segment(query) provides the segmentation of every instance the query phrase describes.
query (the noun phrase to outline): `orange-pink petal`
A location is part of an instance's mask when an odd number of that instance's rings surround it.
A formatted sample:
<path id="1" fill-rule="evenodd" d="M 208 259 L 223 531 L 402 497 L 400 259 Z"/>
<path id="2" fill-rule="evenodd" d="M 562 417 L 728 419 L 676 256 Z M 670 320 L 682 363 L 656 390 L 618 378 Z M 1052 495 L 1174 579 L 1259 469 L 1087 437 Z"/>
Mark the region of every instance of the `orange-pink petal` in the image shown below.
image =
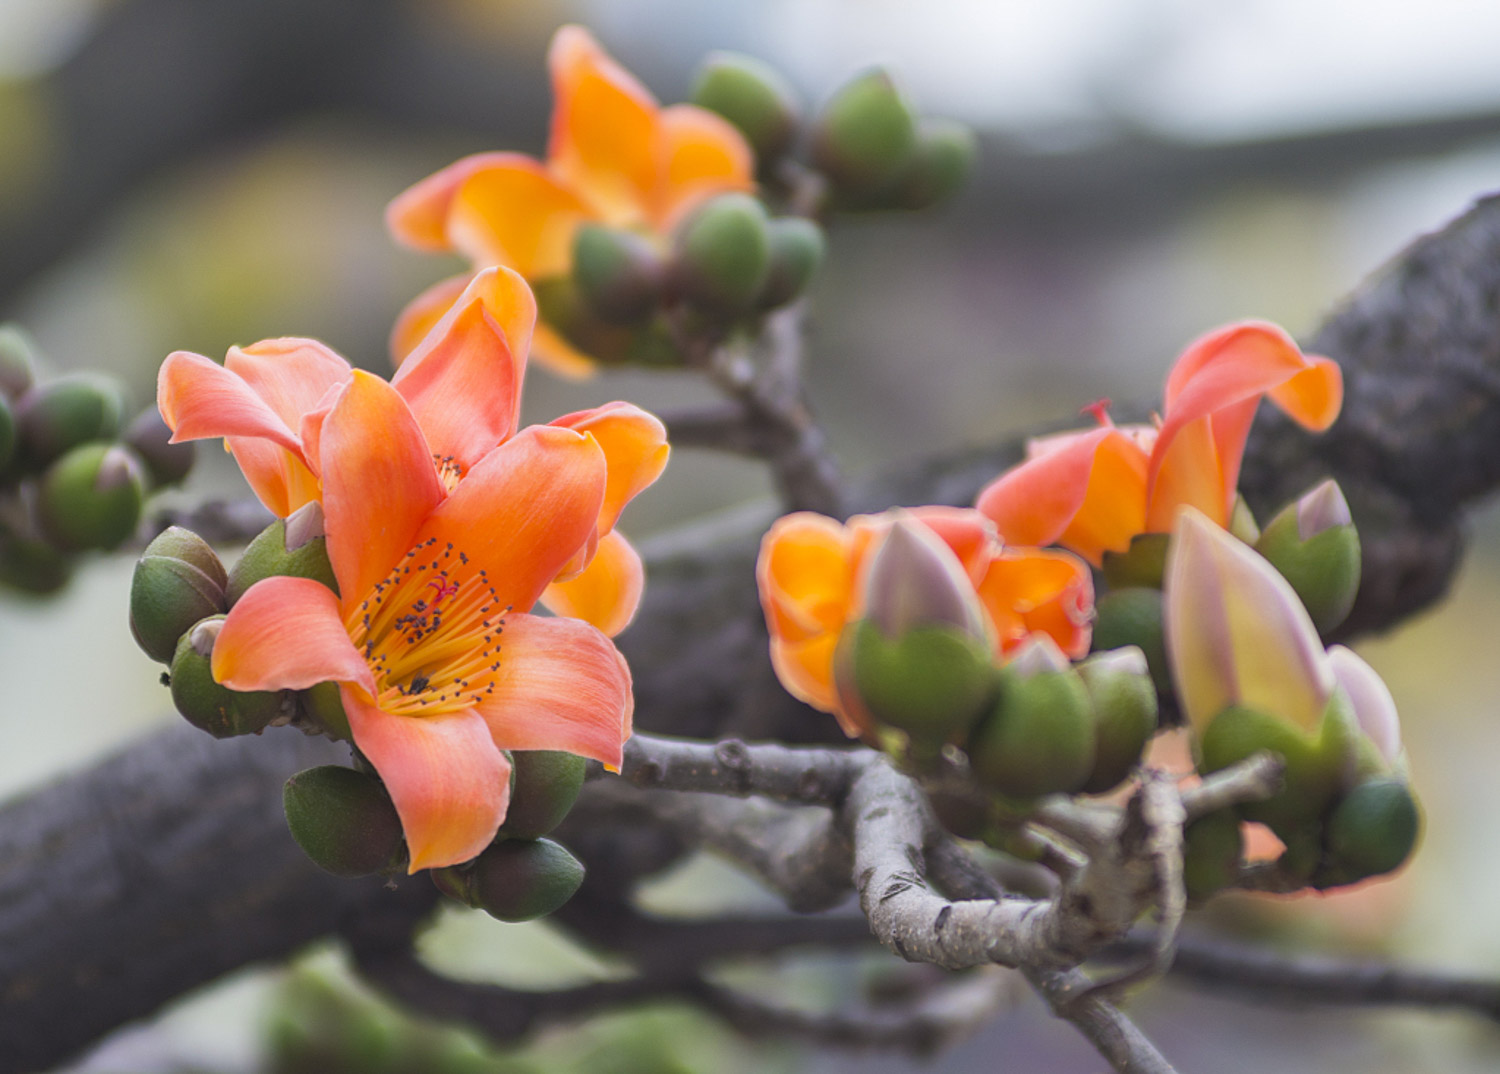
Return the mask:
<path id="1" fill-rule="evenodd" d="M 736 127 L 717 114 L 690 104 L 681 104 L 663 108 L 659 114 L 659 182 L 653 201 L 653 222 L 659 230 L 670 230 L 678 220 L 707 197 L 727 191 L 753 191 L 755 185 L 753 175 L 755 163 L 752 151 Z"/>
<path id="2" fill-rule="evenodd" d="M 537 161 L 511 153 L 503 163 L 494 163 L 469 175 L 455 193 L 449 211 L 448 232 L 452 246 L 480 266 L 506 264 L 532 280 L 563 274 L 570 269 L 574 235 L 580 221 L 593 215 L 577 194 Z"/>
<path id="3" fill-rule="evenodd" d="M 356 746 L 378 771 L 401 820 L 410 856 L 409 873 L 466 862 L 481 853 L 494 838 L 508 808 L 511 766 L 492 740 L 484 720 L 473 710 L 420 717 L 396 715 L 383 711 L 345 686 L 340 692 Z"/>
<path id="4" fill-rule="evenodd" d="M 484 152 L 462 158 L 412 186 L 390 202 L 385 213 L 388 229 L 397 240 L 412 248 L 433 252 L 443 252 L 452 248 L 447 229 L 450 206 L 458 190 L 468 178 L 476 172 L 495 165 L 503 165 L 515 159 L 518 154 L 502 152 Z"/>
<path id="5" fill-rule="evenodd" d="M 445 491 L 434 466 L 430 449 L 406 402 L 389 384 L 372 374 L 356 371 L 322 423 L 320 451 L 328 554 L 347 608 L 359 604 L 415 544 L 415 536 L 423 521 L 443 499 Z"/>
<path id="6" fill-rule="evenodd" d="M 301 444 L 292 425 L 241 377 L 203 355 L 179 351 L 168 356 L 159 371 L 157 401 L 163 418 L 173 431 L 172 442 L 218 437 L 237 436 L 262 438 L 295 452 L 301 452 Z"/>
<path id="7" fill-rule="evenodd" d="M 757 580 L 762 605 L 773 636 L 794 643 L 832 633 L 836 638 L 850 614 L 854 585 L 854 566 L 848 530 L 835 520 L 812 512 L 799 512 L 777 519 L 762 540 L 757 565 Z"/>
<path id="8" fill-rule="evenodd" d="M 503 749 L 541 749 L 562 750 L 593 758 L 617 770 L 622 760 L 622 745 L 631 733 L 633 698 L 629 668 L 610 640 L 597 629 L 577 620 L 514 614 L 505 618 L 499 670 L 495 675 L 493 692 L 486 692 L 476 706 L 489 727 L 494 743 Z"/>
<path id="9" fill-rule="evenodd" d="M 1086 563 L 1069 553 L 1027 548 L 1008 548 L 993 560 L 977 591 L 995 627 L 999 651 L 1008 651 L 1036 631 L 1049 635 L 1069 658 L 1078 659 L 1089 650 L 1094 606 L 1092 576 Z"/>
<path id="10" fill-rule="evenodd" d="M 556 330 L 544 322 L 537 323 L 530 354 L 531 358 L 555 374 L 570 380 L 583 380 L 594 376 L 598 370 L 598 362 L 572 345 Z"/>
<path id="11" fill-rule="evenodd" d="M 644 569 L 639 555 L 630 543 L 617 532 L 612 531 L 600 538 L 595 554 L 582 572 L 564 581 L 553 581 L 542 594 L 541 603 L 555 614 L 588 622 L 610 637 L 617 635 L 630 623 L 639 605 L 644 586 Z"/>
<path id="12" fill-rule="evenodd" d="M 321 484 L 317 476 L 306 463 L 304 451 L 291 451 L 265 438 L 229 436 L 225 438 L 226 445 L 258 499 L 275 515 L 283 518 L 308 503 L 321 499 Z"/>
<path id="13" fill-rule="evenodd" d="M 398 315 L 389 338 L 388 345 L 393 367 L 399 368 L 404 361 L 428 335 L 464 292 L 471 278 L 470 274 L 461 274 L 440 281 L 427 288 L 403 308 Z"/>
<path id="14" fill-rule="evenodd" d="M 315 340 L 294 337 L 264 340 L 245 348 L 231 347 L 226 356 L 224 368 L 243 379 L 292 429 L 297 429 L 304 414 L 316 408 L 329 396 L 330 390 L 346 382 L 352 369 L 348 362 L 325 345 Z"/>
<path id="15" fill-rule="evenodd" d="M 599 520 L 599 529 L 602 536 L 613 528 L 626 504 L 640 492 L 656 481 L 666 466 L 670 452 L 665 426 L 653 415 L 629 403 L 616 401 L 597 408 L 573 413 L 554 420 L 549 424 L 592 434 L 607 457 L 608 475 L 604 504 Z"/>
<path id="16" fill-rule="evenodd" d="M 443 547 L 450 543 L 479 569 L 484 569 L 499 606 L 528 611 L 549 583 L 590 539 L 594 538 L 606 482 L 606 458 L 593 437 L 551 426 L 530 426 L 482 458 L 423 524 L 413 544 L 431 539 Z"/>
<path id="17" fill-rule="evenodd" d="M 865 729 L 858 720 L 850 718 L 839 698 L 834 679 L 834 657 L 841 631 L 833 631 L 804 640 L 792 641 L 773 635 L 770 648 L 771 662 L 781 684 L 792 696 L 817 709 L 834 715 L 847 735 L 857 738 Z"/>
<path id="18" fill-rule="evenodd" d="M 251 586 L 234 605 L 220 631 L 213 649 L 211 667 L 215 680 L 235 690 L 303 689 L 327 681 L 353 683 L 372 696 L 376 687 L 370 668 L 352 643 L 340 617 L 338 599 L 329 588 L 316 580 L 274 575 Z"/>

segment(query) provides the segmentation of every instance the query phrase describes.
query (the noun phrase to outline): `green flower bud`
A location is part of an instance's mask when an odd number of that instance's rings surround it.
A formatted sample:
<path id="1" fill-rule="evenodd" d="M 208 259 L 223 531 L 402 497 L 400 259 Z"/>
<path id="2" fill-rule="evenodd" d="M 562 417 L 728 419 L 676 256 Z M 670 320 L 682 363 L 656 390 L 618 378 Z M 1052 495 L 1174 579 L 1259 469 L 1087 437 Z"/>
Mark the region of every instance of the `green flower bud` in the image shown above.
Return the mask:
<path id="1" fill-rule="evenodd" d="M 493 844 L 469 864 L 431 870 L 434 883 L 447 895 L 469 906 L 482 909 L 499 920 L 515 922 L 531 920 L 551 913 L 563 905 L 576 893 L 584 878 L 584 867 L 563 846 L 547 839 L 502 841 Z"/>
<path id="2" fill-rule="evenodd" d="M 352 734 L 344 708 L 338 682 L 329 681 L 317 684 L 301 692 L 300 698 L 304 714 L 330 737 L 345 741 L 352 741 Z"/>
<path id="3" fill-rule="evenodd" d="M 1420 829 L 1420 817 L 1416 803 L 1407 785 L 1399 778 L 1378 778 L 1358 784 L 1336 806 L 1327 823 L 1325 842 L 1330 868 L 1338 877 L 1337 883 L 1348 883 L 1393 871 L 1405 862 L 1415 845 Z"/>
<path id="4" fill-rule="evenodd" d="M 1095 607 L 1096 616 L 1091 644 L 1094 651 L 1107 651 L 1130 646 L 1138 647 L 1146 657 L 1152 681 L 1160 693 L 1170 695 L 1172 688 L 1169 666 L 1166 654 L 1163 620 L 1163 598 L 1159 588 L 1131 587 L 1114 590 L 1099 598 Z"/>
<path id="5" fill-rule="evenodd" d="M 42 477 L 38 491 L 38 519 L 46 534 L 67 549 L 114 549 L 132 535 L 139 524 L 145 495 L 145 472 L 135 453 L 115 444 L 93 443 L 74 448 L 54 462 Z"/>
<path id="6" fill-rule="evenodd" d="M 382 782 L 377 777 L 345 767 L 329 765 L 306 770 L 287 780 L 282 799 L 288 826 L 295 841 L 315 864 L 336 876 L 357 877 L 403 869 L 406 859 L 402 823 Z"/>
<path id="7" fill-rule="evenodd" d="M 36 596 L 50 595 L 62 589 L 71 578 L 73 566 L 71 558 L 47 542 L 33 537 L 8 534 L 0 529 L 0 582 L 22 592 Z"/>
<path id="8" fill-rule="evenodd" d="M 0 473 L 2 475 L 15 457 L 17 443 L 17 429 L 12 407 L 4 395 L 0 395 Z"/>
<path id="9" fill-rule="evenodd" d="M 974 731 L 967 746 L 973 775 L 982 786 L 1001 794 L 1021 798 L 1078 791 L 1089 778 L 1095 763 L 1095 728 L 1091 705 L 1085 685 L 1049 636 L 1033 635 L 1001 671 L 999 700 Z"/>
<path id="10" fill-rule="evenodd" d="M 565 817 L 578 797 L 583 785 L 586 769 L 586 759 L 564 751 L 518 750 L 512 753 L 511 797 L 506 817 L 499 830 L 500 834 L 512 839 L 535 839 L 550 833 Z"/>
<path id="11" fill-rule="evenodd" d="M 769 268 L 764 286 L 757 300 L 757 305 L 765 310 L 784 305 L 801 295 L 811 281 L 822 261 L 826 248 L 822 229 L 812 221 L 799 217 L 781 217 L 769 221 L 767 228 L 769 247 Z"/>
<path id="12" fill-rule="evenodd" d="M 123 406 L 121 391 L 117 383 L 110 378 L 92 374 L 73 374 L 32 388 L 18 400 L 16 408 L 20 459 L 23 466 L 33 472 L 39 471 L 74 447 L 94 441 L 113 439 L 120 430 Z"/>
<path id="13" fill-rule="evenodd" d="M 1171 535 L 1167 533 L 1145 533 L 1135 535 L 1131 540 L 1129 550 L 1123 553 L 1107 551 L 1103 554 L 1102 571 L 1111 589 L 1117 590 L 1135 587 L 1144 587 L 1158 590 L 1162 588 L 1166 560 Z"/>
<path id="14" fill-rule="evenodd" d="M 712 315 L 733 316 L 750 310 L 766 285 L 770 267 L 768 221 L 764 208 L 756 198 L 744 193 L 727 193 L 711 199 L 690 216 L 678 230 L 674 238 L 673 278 L 683 299 Z"/>
<path id="15" fill-rule="evenodd" d="M 190 471 L 195 458 L 195 444 L 191 442 L 169 443 L 172 433 L 157 409 L 153 406 L 143 411 L 129 424 L 122 441 L 137 453 L 146 465 L 153 489 L 182 482 Z"/>
<path id="16" fill-rule="evenodd" d="M 13 400 L 19 398 L 31 388 L 35 380 L 38 350 L 34 341 L 29 334 L 14 323 L 0 324 L 0 394 Z"/>
<path id="17" fill-rule="evenodd" d="M 1188 898 L 1197 903 L 1235 883 L 1244 850 L 1241 823 L 1232 810 L 1223 810 L 1204 816 L 1187 826 L 1184 832 L 1183 863 L 1183 881 Z"/>
<path id="18" fill-rule="evenodd" d="M 328 559 L 321 504 L 313 500 L 283 520 L 279 518 L 253 539 L 228 574 L 227 595 L 230 606 L 234 605 L 252 585 L 268 577 L 287 576 L 311 579 L 322 583 L 338 594 L 338 585 Z"/>
<path id="19" fill-rule="evenodd" d="M 179 712 L 192 724 L 218 738 L 257 733 L 269 725 L 281 715 L 281 701 L 279 693 L 264 691 L 244 692 L 231 690 L 215 681 L 210 671 L 212 648 L 223 622 L 223 616 L 214 616 L 203 620 L 182 635 L 171 663 L 170 684 L 172 699 Z"/>
<path id="20" fill-rule="evenodd" d="M 150 543 L 135 567 L 131 585 L 129 624 L 132 634 L 142 650 L 153 659 L 170 664 L 182 634 L 199 621 L 227 610 L 224 569 L 210 547 L 194 533 L 172 526 Z M 187 556 L 172 555 L 168 550 L 187 549 Z M 213 569 L 211 574 L 196 563 L 205 563 Z"/>
<path id="21" fill-rule="evenodd" d="M 1346 501 L 1336 482 L 1329 479 L 1277 514 L 1263 531 L 1255 547 L 1291 585 L 1303 603 L 1320 633 L 1326 634 L 1346 619 L 1357 594 L 1361 573 L 1361 552 L 1359 538 Z"/>
<path id="22" fill-rule="evenodd" d="M 965 124 L 952 119 L 926 118 L 918 122 L 912 158 L 902 179 L 895 200 L 900 208 L 919 210 L 940 204 L 953 196 L 968 178 L 977 154 L 978 142 L 973 130 Z"/>
<path id="23" fill-rule="evenodd" d="M 785 153 L 794 141 L 800 121 L 800 110 L 795 92 L 779 71 L 754 57 L 727 51 L 714 51 L 706 57 L 696 76 L 689 99 L 695 104 L 718 113 L 739 129 L 751 146 L 762 169 Z"/>
<path id="24" fill-rule="evenodd" d="M 580 293 L 572 275 L 536 281 L 532 287 L 538 303 L 538 316 L 580 351 L 605 364 L 638 363 L 652 365 L 675 366 L 681 364 L 681 356 L 661 318 L 650 319 L 644 325 L 625 326 L 608 324 L 596 315 Z"/>
<path id="25" fill-rule="evenodd" d="M 812 163 L 827 176 L 841 193 L 857 196 L 870 195 L 896 180 L 908 165 L 916 145 L 916 127 L 912 112 L 888 71 L 877 68 L 862 73 L 841 86 L 823 108 L 813 126 Z"/>
<path id="26" fill-rule="evenodd" d="M 641 321 L 651 314 L 660 299 L 664 275 L 663 258 L 649 239 L 633 231 L 609 228 L 594 224 L 584 224 L 576 233 L 573 255 L 573 279 L 581 296 L 595 316 L 609 324 L 629 324 Z"/>
<path id="27" fill-rule="evenodd" d="M 1242 816 L 1269 825 L 1289 846 L 1302 828 L 1322 817 L 1340 786 L 1353 755 L 1356 731 L 1351 728 L 1347 702 L 1336 695 L 1316 732 L 1307 735 L 1284 718 L 1237 705 L 1227 707 L 1210 721 L 1200 743 L 1202 772 L 1206 773 L 1225 768 L 1264 749 L 1280 755 L 1285 760 L 1282 789 L 1269 799 L 1241 806 Z"/>
<path id="28" fill-rule="evenodd" d="M 1096 753 L 1093 771 L 1081 790 L 1090 794 L 1104 793 L 1124 781 L 1140 760 L 1146 745 L 1157 730 L 1158 714 L 1156 690 L 1150 678 L 1147 661 L 1140 648 L 1132 646 L 1097 654 L 1078 664 L 1077 671 L 1088 693 L 1094 712 Z"/>
<path id="29" fill-rule="evenodd" d="M 905 731 L 916 744 L 936 746 L 962 736 L 988 708 L 995 693 L 995 673 L 987 644 L 954 626 L 935 624 L 913 627 L 895 639 L 887 638 L 871 619 L 849 625 L 841 638 L 836 662 L 847 666 L 856 692 L 865 709 L 878 723 Z"/>

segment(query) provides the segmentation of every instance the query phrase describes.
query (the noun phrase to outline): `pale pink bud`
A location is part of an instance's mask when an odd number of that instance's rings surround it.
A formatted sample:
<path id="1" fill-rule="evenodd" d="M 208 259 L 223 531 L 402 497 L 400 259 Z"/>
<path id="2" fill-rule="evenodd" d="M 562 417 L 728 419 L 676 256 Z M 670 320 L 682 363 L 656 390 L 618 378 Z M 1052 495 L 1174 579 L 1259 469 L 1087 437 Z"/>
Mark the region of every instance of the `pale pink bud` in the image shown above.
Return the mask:
<path id="1" fill-rule="evenodd" d="M 1043 673 L 1067 671 L 1070 666 L 1069 660 L 1051 636 L 1041 632 L 1033 632 L 1014 650 L 1006 666 L 1009 671 L 1023 678 Z"/>
<path id="2" fill-rule="evenodd" d="M 319 501 L 314 499 L 285 518 L 284 545 L 287 552 L 294 552 L 312 540 L 326 536 L 323 510 Z"/>
<path id="3" fill-rule="evenodd" d="M 1341 645 L 1328 648 L 1327 655 L 1338 683 L 1348 695 L 1357 722 L 1362 732 L 1370 739 L 1387 763 L 1394 764 L 1401 753 L 1400 729 L 1396 705 L 1388 688 L 1377 672 L 1365 661 L 1351 650 Z"/>
<path id="4" fill-rule="evenodd" d="M 1326 530 L 1339 526 L 1352 524 L 1352 517 L 1347 501 L 1336 481 L 1329 479 L 1302 496 L 1296 504 L 1298 535 L 1301 540 L 1305 541 Z"/>
<path id="5" fill-rule="evenodd" d="M 868 565 L 864 582 L 864 610 L 887 638 L 898 638 L 917 626 L 928 625 L 951 625 L 974 637 L 984 637 L 984 615 L 972 582 L 952 549 L 929 528 L 904 512 L 895 519 Z"/>

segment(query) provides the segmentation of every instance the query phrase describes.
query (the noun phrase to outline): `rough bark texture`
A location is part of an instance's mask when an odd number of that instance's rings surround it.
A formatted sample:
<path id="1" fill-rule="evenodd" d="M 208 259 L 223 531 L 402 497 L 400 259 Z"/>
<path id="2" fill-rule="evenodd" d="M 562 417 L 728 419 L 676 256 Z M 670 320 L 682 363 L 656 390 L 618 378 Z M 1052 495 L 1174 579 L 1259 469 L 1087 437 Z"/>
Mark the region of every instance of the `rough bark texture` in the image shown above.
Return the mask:
<path id="1" fill-rule="evenodd" d="M 284 957 L 318 936 L 349 931 L 369 911 L 416 920 L 433 902 L 424 880 L 394 886 L 333 880 L 306 863 L 286 834 L 279 807 L 280 784 L 290 772 L 329 759 L 332 748 L 283 732 L 248 741 L 214 742 L 185 726 L 151 735 L 107 761 L 0 808 L 0 1073 L 33 1070 L 65 1059 L 118 1024 L 149 1013 L 171 998 L 244 964 Z M 1270 418 L 1257 427 L 1243 475 L 1247 494 L 1262 510 L 1333 472 L 1347 488 L 1366 541 L 1367 575 L 1351 630 L 1383 629 L 1440 596 L 1459 562 L 1462 506 L 1495 485 L 1500 469 L 1500 202 L 1485 201 L 1441 233 L 1424 239 L 1330 319 L 1312 345 L 1343 362 L 1349 386 L 1345 416 L 1329 435 L 1311 439 Z M 640 722 L 644 728 L 685 734 L 808 739 L 832 725 L 786 698 L 770 672 L 752 572 L 758 530 L 753 521 L 705 546 L 701 533 L 658 545 L 645 609 L 622 643 L 635 669 Z M 853 493 L 855 510 L 924 502 L 965 503 L 1017 450 L 1010 444 L 886 475 Z M 626 887 L 632 875 L 671 859 L 674 847 L 657 839 L 654 854 L 607 853 L 610 836 L 597 828 L 578 842 L 597 879 Z"/>

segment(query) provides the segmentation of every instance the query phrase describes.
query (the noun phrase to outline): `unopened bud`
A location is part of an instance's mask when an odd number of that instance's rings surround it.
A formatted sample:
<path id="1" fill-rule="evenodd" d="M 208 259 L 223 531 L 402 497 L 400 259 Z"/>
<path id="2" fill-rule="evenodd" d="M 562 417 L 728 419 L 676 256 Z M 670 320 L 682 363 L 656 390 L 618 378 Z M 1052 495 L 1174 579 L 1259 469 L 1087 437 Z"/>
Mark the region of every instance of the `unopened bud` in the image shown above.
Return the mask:
<path id="1" fill-rule="evenodd" d="M 1166 533 L 1144 533 L 1133 536 L 1126 552 L 1105 551 L 1102 558 L 1102 571 L 1111 589 L 1116 590 L 1139 587 L 1161 590 L 1163 582 L 1166 556 L 1169 549 L 1171 535 Z"/>
<path id="2" fill-rule="evenodd" d="M 38 350 L 34 341 L 29 334 L 15 324 L 0 324 L 0 394 L 16 400 L 31 388 L 35 380 Z"/>
<path id="3" fill-rule="evenodd" d="M 306 770 L 288 779 L 284 787 L 283 804 L 288 826 L 295 841 L 317 866 L 340 877 L 358 877 L 404 868 L 406 856 L 401 820 L 382 782 L 373 775 L 340 766 L 329 765 Z"/>
<path id="4" fill-rule="evenodd" d="M 431 870 L 434 883 L 447 895 L 472 907 L 482 909 L 499 920 L 514 922 L 531 920 L 551 913 L 562 906 L 576 893 L 584 878 L 584 867 L 563 846 L 548 839 L 506 840 L 493 844 L 469 864 Z"/>
<path id="5" fill-rule="evenodd" d="M 713 198 L 692 214 L 676 232 L 672 275 L 683 298 L 709 314 L 733 316 L 750 310 L 766 284 L 770 266 L 770 250 L 765 209 L 757 199 L 745 193 L 729 193 Z"/>
<path id="6" fill-rule="evenodd" d="M 895 181 L 908 164 L 916 144 L 916 128 L 912 111 L 887 70 L 876 68 L 860 74 L 840 87 L 825 105 L 814 123 L 812 150 L 813 162 L 841 192 L 856 196 L 869 195 Z"/>
<path id="7" fill-rule="evenodd" d="M 304 714 L 328 736 L 337 740 L 352 741 L 352 734 L 344 707 L 338 683 L 330 681 L 317 684 L 301 692 L 300 698 Z"/>
<path id="8" fill-rule="evenodd" d="M 1361 573 L 1361 546 L 1347 503 L 1336 482 L 1329 479 L 1277 514 L 1262 533 L 1255 547 L 1291 585 L 1307 609 L 1320 633 L 1327 633 L 1346 619 L 1357 595 Z"/>
<path id="9" fill-rule="evenodd" d="M 662 256 L 649 239 L 633 231 L 586 224 L 579 228 L 574 241 L 573 275 L 579 294 L 598 318 L 610 324 L 628 324 L 641 321 L 653 311 L 661 295 L 665 269 Z"/>
<path id="10" fill-rule="evenodd" d="M 1381 774 L 1389 773 L 1401 763 L 1401 735 L 1396 705 L 1388 687 L 1371 666 L 1346 646 L 1337 645 L 1329 648 L 1328 657 L 1334 676 L 1348 701 L 1355 725 L 1370 748 L 1366 753 L 1374 755 L 1362 767 Z"/>
<path id="11" fill-rule="evenodd" d="M 1393 871 L 1406 861 L 1416 843 L 1420 828 L 1420 814 L 1406 783 L 1396 778 L 1378 778 L 1358 784 L 1336 806 L 1327 823 L 1326 840 L 1330 871 L 1337 871 L 1336 883 L 1348 883 Z"/>
<path id="12" fill-rule="evenodd" d="M 137 644 L 154 660 L 170 664 L 182 634 L 197 622 L 227 610 L 224 569 L 206 542 L 190 531 L 173 526 L 150 543 L 134 569 L 131 585 L 129 625 Z"/>
<path id="13" fill-rule="evenodd" d="M 783 154 L 795 139 L 800 119 L 796 94 L 781 73 L 761 60 L 735 52 L 715 51 L 706 57 L 694 81 L 690 101 L 719 114 L 739 129 L 751 146 L 762 168 Z"/>
<path id="14" fill-rule="evenodd" d="M 15 456 L 17 444 L 17 428 L 11 404 L 4 395 L 0 395 L 0 475 L 3 475 Z"/>
<path id="15" fill-rule="evenodd" d="M 987 645 L 965 631 L 944 625 L 917 626 L 891 639 L 869 618 L 846 626 L 835 655 L 835 676 L 841 695 L 852 690 L 854 698 L 846 698 L 878 724 L 906 731 L 915 745 L 936 746 L 963 736 L 989 705 L 995 690 L 995 671 Z"/>
<path id="16" fill-rule="evenodd" d="M 871 559 L 863 584 L 865 614 L 891 640 L 918 626 L 944 625 L 978 638 L 984 637 L 983 614 L 974 586 L 954 552 L 931 529 L 904 513 L 899 513 Z"/>
<path id="17" fill-rule="evenodd" d="M 1188 825 L 1183 832 L 1183 883 L 1188 899 L 1199 902 L 1230 886 L 1238 879 L 1239 867 L 1244 851 L 1243 838 L 1240 819 L 1231 810 L 1221 810 L 1202 817 Z"/>
<path id="18" fill-rule="evenodd" d="M 113 549 L 129 538 L 139 524 L 145 493 L 145 470 L 134 453 L 118 445 L 92 442 L 73 449 L 53 463 L 43 476 L 38 489 L 38 519 L 47 535 L 69 549 Z"/>
<path id="19" fill-rule="evenodd" d="M 564 751 L 518 750 L 512 753 L 511 796 L 505 820 L 499 828 L 500 834 L 512 839 L 535 839 L 550 833 L 565 817 L 578 797 L 584 781 L 586 766 L 584 758 Z"/>
<path id="20" fill-rule="evenodd" d="M 1082 681 L 1049 636 L 1034 633 L 1001 671 L 999 699 L 975 729 L 966 747 L 973 772 L 980 785 L 1004 795 L 1023 798 L 1080 790 L 1093 770 L 1096 750 L 1094 720 L 1089 698 Z"/>
<path id="21" fill-rule="evenodd" d="M 1351 755 L 1346 722 L 1340 715 L 1323 721 L 1320 729 L 1307 734 L 1284 718 L 1234 704 L 1224 709 L 1209 722 L 1199 741 L 1203 773 L 1221 770 L 1264 750 L 1280 756 L 1284 762 L 1281 789 L 1269 798 L 1241 806 L 1243 817 L 1266 824 L 1290 845 L 1305 826 L 1315 822 L 1323 815 L 1342 782 Z"/>
<path id="22" fill-rule="evenodd" d="M 120 386 L 110 378 L 92 374 L 74 374 L 30 388 L 17 402 L 16 409 L 21 464 L 33 473 L 39 471 L 74 447 L 94 441 L 110 440 L 120 432 L 123 405 Z"/>
<path id="23" fill-rule="evenodd" d="M 195 444 L 191 442 L 171 443 L 172 430 L 168 427 L 156 407 L 150 407 L 139 414 L 129 425 L 122 441 L 137 453 L 146 465 L 153 487 L 163 487 L 181 482 L 191 470 L 195 457 Z"/>
<path id="24" fill-rule="evenodd" d="M 1091 643 L 1094 651 L 1106 651 L 1131 646 L 1137 647 L 1145 656 L 1152 680 L 1159 692 L 1171 694 L 1170 668 L 1166 656 L 1163 616 L 1163 597 L 1159 589 L 1143 587 L 1130 587 L 1110 591 L 1097 601 Z"/>
<path id="25" fill-rule="evenodd" d="M 643 324 L 626 326 L 609 324 L 596 315 L 580 293 L 574 277 L 570 274 L 536 282 L 533 289 L 537 301 L 539 319 L 556 331 L 574 348 L 604 364 L 634 363 L 671 366 L 680 365 L 682 358 L 661 318 L 651 318 Z"/>
<path id="26" fill-rule="evenodd" d="M 972 129 L 965 124 L 952 119 L 924 118 L 917 125 L 915 146 L 895 199 L 900 208 L 919 210 L 940 204 L 953 196 L 969 177 L 977 152 L 977 139 Z"/>
<path id="27" fill-rule="evenodd" d="M 62 589 L 71 578 L 73 566 L 72 559 L 48 542 L 33 537 L 8 534 L 0 529 L 0 582 L 21 592 L 36 596 L 50 595 Z"/>
<path id="28" fill-rule="evenodd" d="M 287 576 L 312 579 L 325 585 L 338 594 L 338 585 L 327 555 L 322 506 L 313 500 L 283 520 L 275 521 L 252 540 L 228 574 L 227 597 L 231 607 L 255 583 L 271 576 Z"/>
<path id="29" fill-rule="evenodd" d="M 799 217 L 781 217 L 770 220 L 767 227 L 769 246 L 769 268 L 764 286 L 757 300 L 757 305 L 765 310 L 782 306 L 800 296 L 811 282 L 824 257 L 826 246 L 822 230 L 815 222 Z"/>
<path id="30" fill-rule="evenodd" d="M 170 684 L 172 699 L 178 710 L 189 722 L 217 738 L 223 738 L 260 732 L 281 714 L 281 702 L 278 692 L 262 691 L 243 692 L 231 690 L 215 681 L 210 670 L 210 660 L 214 643 L 223 624 L 223 616 L 214 616 L 201 621 L 181 636 L 171 663 Z"/>
<path id="31" fill-rule="evenodd" d="M 1139 648 L 1133 646 L 1095 654 L 1078 665 L 1077 671 L 1088 693 L 1094 711 L 1096 753 L 1093 770 L 1082 789 L 1085 793 L 1096 794 L 1108 791 L 1123 781 L 1139 762 L 1146 745 L 1157 730 L 1158 714 L 1156 691 L 1150 677 L 1147 660 Z"/>

